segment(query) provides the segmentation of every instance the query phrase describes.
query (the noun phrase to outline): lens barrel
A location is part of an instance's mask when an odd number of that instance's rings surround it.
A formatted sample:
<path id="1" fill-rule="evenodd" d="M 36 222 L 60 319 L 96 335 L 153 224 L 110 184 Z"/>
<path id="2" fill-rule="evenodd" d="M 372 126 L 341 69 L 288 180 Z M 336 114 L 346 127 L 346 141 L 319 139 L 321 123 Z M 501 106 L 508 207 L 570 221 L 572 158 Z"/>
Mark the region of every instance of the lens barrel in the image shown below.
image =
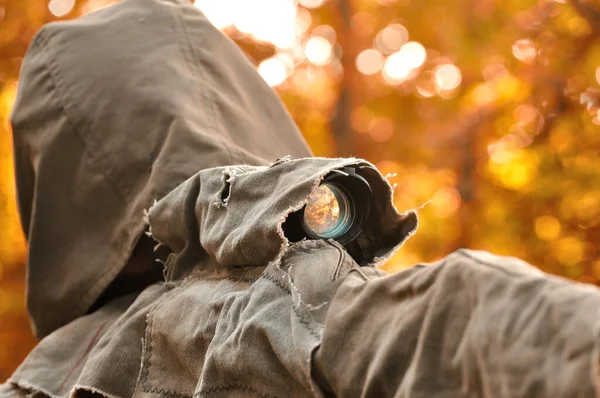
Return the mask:
<path id="1" fill-rule="evenodd" d="M 360 234 L 371 210 L 372 198 L 372 191 L 370 186 L 364 178 L 356 173 L 354 167 L 347 167 L 339 172 L 332 172 L 324 178 L 319 187 L 311 196 L 302 213 L 302 226 L 307 237 L 314 239 L 334 239 L 343 245 L 347 245 L 356 239 Z"/>

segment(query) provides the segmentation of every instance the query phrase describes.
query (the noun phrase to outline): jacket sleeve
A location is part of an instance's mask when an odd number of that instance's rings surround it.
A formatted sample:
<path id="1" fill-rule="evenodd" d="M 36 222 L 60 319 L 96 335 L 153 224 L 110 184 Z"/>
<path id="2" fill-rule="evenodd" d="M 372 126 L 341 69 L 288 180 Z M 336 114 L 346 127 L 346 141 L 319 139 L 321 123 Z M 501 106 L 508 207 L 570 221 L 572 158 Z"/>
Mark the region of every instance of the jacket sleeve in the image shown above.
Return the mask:
<path id="1" fill-rule="evenodd" d="M 578 284 L 545 274 L 519 260 L 476 251 L 459 250 L 436 264 L 382 277 L 362 272 L 350 272 L 336 294 L 327 316 L 321 344 L 313 355 L 313 376 L 327 390 L 339 397 L 597 397 L 600 291 L 594 286 Z"/>

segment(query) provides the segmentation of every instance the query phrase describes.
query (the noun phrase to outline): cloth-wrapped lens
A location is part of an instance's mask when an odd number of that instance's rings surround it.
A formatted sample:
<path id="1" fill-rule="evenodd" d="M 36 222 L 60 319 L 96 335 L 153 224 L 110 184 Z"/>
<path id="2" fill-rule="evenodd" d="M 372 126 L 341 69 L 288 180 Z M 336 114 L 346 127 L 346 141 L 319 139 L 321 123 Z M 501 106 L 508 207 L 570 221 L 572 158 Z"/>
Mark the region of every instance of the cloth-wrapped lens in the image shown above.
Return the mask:
<path id="1" fill-rule="evenodd" d="M 333 172 L 326 176 L 317 189 L 310 195 L 304 208 L 296 214 L 292 215 L 284 227 L 289 239 L 293 241 L 303 238 L 316 239 L 333 239 L 344 245 L 351 243 L 359 236 L 370 212 L 372 199 L 372 191 L 367 181 L 361 176 L 356 174 L 354 168 L 348 167 L 342 170 Z M 297 223 L 301 225 L 302 232 L 298 232 Z"/>

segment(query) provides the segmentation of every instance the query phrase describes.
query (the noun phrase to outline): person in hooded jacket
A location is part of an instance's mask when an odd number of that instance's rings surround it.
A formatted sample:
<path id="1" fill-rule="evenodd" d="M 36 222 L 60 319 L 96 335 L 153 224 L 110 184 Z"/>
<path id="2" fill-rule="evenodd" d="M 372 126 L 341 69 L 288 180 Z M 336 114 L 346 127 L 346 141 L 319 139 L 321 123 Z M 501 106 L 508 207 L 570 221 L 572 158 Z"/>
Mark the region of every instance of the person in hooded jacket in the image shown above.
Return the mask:
<path id="1" fill-rule="evenodd" d="M 416 210 L 398 214 L 392 203 L 392 187 L 373 165 L 361 159 L 314 158 L 282 104 L 241 51 L 210 24 L 199 10 L 184 0 L 127 0 L 72 21 L 50 23 L 36 35 L 24 60 L 12 119 L 19 211 L 28 242 L 27 305 L 39 344 L 0 389 L 0 397 L 589 397 L 597 396 L 600 294 L 597 288 L 546 275 L 517 259 L 462 249 L 435 263 L 388 275 L 378 268 L 417 228 Z M 370 184 L 373 194 L 372 209 L 352 253 L 333 239 L 288 239 L 284 224 L 303 207 L 325 177 L 350 167 Z"/>

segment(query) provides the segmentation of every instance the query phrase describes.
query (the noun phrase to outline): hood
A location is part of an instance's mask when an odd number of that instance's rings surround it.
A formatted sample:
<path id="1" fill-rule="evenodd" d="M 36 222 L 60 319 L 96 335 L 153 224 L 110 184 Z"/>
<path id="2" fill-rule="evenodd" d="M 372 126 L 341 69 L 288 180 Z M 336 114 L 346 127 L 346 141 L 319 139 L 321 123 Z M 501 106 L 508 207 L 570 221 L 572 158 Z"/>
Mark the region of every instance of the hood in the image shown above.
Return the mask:
<path id="1" fill-rule="evenodd" d="M 282 156 L 310 157 L 310 151 L 279 99 L 236 45 L 214 28 L 201 13 L 188 2 L 172 0 L 126 0 L 118 4 L 74 20 L 46 25 L 35 37 L 23 62 L 17 98 L 12 117 L 18 201 L 22 224 L 28 241 L 27 305 L 36 335 L 40 338 L 85 313 L 126 264 L 145 227 L 143 212 L 199 170 L 234 164 L 265 165 Z"/>

